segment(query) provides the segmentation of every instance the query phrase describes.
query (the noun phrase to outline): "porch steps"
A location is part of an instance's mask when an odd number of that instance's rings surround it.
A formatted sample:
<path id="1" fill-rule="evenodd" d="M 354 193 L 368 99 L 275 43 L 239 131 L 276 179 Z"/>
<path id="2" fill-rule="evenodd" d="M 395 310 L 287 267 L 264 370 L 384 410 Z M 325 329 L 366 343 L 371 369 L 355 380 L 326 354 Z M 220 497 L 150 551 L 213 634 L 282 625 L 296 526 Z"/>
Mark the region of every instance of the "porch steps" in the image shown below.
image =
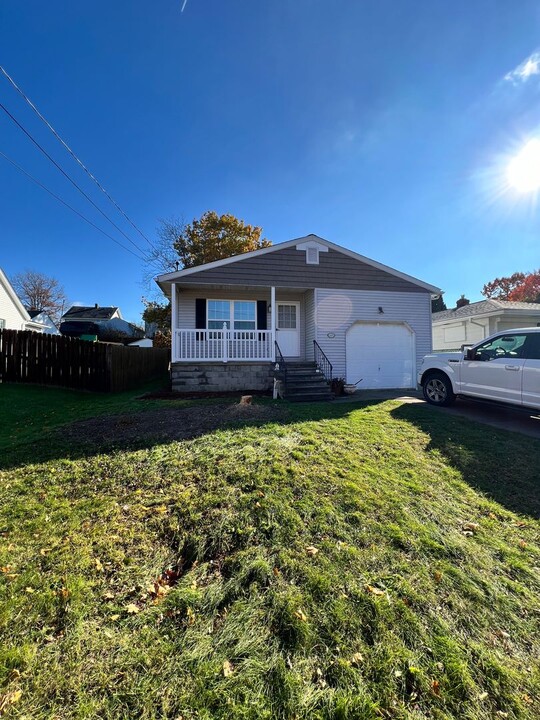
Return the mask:
<path id="1" fill-rule="evenodd" d="M 291 402 L 326 401 L 333 399 L 333 395 L 327 382 L 322 373 L 318 372 L 316 364 L 312 362 L 296 362 L 294 363 L 287 363 L 284 393 L 284 397 Z"/>

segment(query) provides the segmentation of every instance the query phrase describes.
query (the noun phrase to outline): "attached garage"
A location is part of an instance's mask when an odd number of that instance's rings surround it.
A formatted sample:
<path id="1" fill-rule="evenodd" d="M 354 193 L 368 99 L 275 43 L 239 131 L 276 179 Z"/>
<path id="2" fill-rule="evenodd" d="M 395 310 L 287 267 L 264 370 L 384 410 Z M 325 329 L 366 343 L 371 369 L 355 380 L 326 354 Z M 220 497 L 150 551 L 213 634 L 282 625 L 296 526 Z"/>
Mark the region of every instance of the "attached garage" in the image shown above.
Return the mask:
<path id="1" fill-rule="evenodd" d="M 356 383 L 361 379 L 358 387 L 362 389 L 411 388 L 415 386 L 416 355 L 415 344 L 415 335 L 408 323 L 398 322 L 356 322 L 347 329 L 346 336 L 346 379 L 348 383 Z"/>

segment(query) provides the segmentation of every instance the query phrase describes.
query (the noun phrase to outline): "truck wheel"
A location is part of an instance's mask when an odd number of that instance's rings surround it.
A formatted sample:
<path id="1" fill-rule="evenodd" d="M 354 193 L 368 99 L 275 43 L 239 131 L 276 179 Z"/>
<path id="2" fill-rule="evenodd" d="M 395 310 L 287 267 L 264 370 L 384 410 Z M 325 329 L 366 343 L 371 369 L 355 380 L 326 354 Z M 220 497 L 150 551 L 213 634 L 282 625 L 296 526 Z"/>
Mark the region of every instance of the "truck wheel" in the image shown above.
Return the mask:
<path id="1" fill-rule="evenodd" d="M 444 373 L 441 372 L 429 373 L 422 382 L 423 390 L 423 396 L 428 403 L 438 406 L 449 406 L 455 401 L 455 397 L 450 380 Z"/>

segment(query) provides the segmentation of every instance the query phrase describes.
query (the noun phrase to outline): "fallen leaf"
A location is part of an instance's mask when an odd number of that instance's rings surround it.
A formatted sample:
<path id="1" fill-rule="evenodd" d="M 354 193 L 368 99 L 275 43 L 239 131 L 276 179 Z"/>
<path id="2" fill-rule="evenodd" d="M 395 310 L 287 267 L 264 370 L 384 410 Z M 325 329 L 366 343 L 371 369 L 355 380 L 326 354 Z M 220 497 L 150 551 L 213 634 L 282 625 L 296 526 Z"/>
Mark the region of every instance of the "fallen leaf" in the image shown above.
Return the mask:
<path id="1" fill-rule="evenodd" d="M 113 621 L 119 620 L 120 616 L 119 614 L 114 614 L 110 616 L 110 620 Z"/>
<path id="2" fill-rule="evenodd" d="M 106 600 L 111 600 L 115 598 L 115 594 L 109 591 L 103 594 L 103 598 Z"/>
<path id="3" fill-rule="evenodd" d="M 443 576 L 442 572 L 437 570 L 437 571 L 434 572 L 434 578 L 436 582 L 436 583 L 440 583 L 442 580 Z"/>
<path id="4" fill-rule="evenodd" d="M 467 522 L 462 525 L 462 530 L 467 531 L 471 531 L 473 534 L 479 528 L 479 524 L 477 523 L 471 522 Z"/>
<path id="5" fill-rule="evenodd" d="M 304 622 L 307 621 L 307 616 L 303 611 L 302 609 L 298 609 L 298 610 L 294 612 L 295 617 Z"/>
<path id="6" fill-rule="evenodd" d="M 527 547 L 527 543 L 522 539 L 521 539 L 518 544 L 521 549 L 525 549 Z"/>
<path id="7" fill-rule="evenodd" d="M 306 552 L 308 556 L 314 556 L 320 551 L 314 546 L 307 546 L 305 549 Z"/>
<path id="8" fill-rule="evenodd" d="M 366 588 L 369 592 L 373 594 L 378 596 L 386 594 L 385 593 L 385 591 L 377 587 L 371 585 L 367 585 Z"/>
<path id="9" fill-rule="evenodd" d="M 230 661 L 226 660 L 223 664 L 223 673 L 224 677 L 228 677 L 232 675 L 234 670 L 233 667 L 232 663 Z"/>
<path id="10" fill-rule="evenodd" d="M 22 690 L 16 690 L 7 693 L 0 697 L 0 715 L 10 705 L 16 704 L 20 699 L 22 695 Z"/>
<path id="11" fill-rule="evenodd" d="M 434 680 L 431 685 L 431 689 L 434 694 L 438 696 L 440 693 L 440 684 L 438 680 Z"/>
<path id="12" fill-rule="evenodd" d="M 135 604 L 134 603 L 130 603 L 125 608 L 127 613 L 132 615 L 137 614 L 140 612 L 140 608 Z"/>
<path id="13" fill-rule="evenodd" d="M 360 665 L 364 660 L 364 659 L 363 655 L 359 652 L 352 654 L 351 661 L 352 665 Z"/>
<path id="14" fill-rule="evenodd" d="M 278 577 L 280 575 L 280 571 L 279 568 L 275 567 L 273 569 L 273 573 L 275 577 Z"/>
<path id="15" fill-rule="evenodd" d="M 483 692 L 478 695 L 478 700 L 485 700 L 488 696 L 488 692 Z"/>
<path id="16" fill-rule="evenodd" d="M 30 594 L 31 594 L 35 593 L 35 589 L 29 586 L 25 588 L 25 591 Z"/>
<path id="17" fill-rule="evenodd" d="M 103 566 L 99 558 L 95 558 L 94 561 L 95 566 L 98 571 L 103 571 Z"/>

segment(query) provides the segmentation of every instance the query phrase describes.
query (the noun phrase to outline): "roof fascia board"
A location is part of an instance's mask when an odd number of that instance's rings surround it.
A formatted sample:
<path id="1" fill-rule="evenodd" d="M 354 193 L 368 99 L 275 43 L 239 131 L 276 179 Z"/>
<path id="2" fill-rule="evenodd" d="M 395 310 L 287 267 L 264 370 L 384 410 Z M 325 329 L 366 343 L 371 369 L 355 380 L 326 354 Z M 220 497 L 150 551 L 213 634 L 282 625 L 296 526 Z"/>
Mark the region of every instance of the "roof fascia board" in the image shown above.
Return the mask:
<path id="1" fill-rule="evenodd" d="M 401 272 L 320 237 L 315 235 L 309 235 L 273 245 L 269 247 L 220 260 L 172 273 L 163 274 L 156 278 L 156 282 L 163 290 L 163 285 L 178 280 L 185 276 L 219 267 L 240 261 L 297 245 L 301 243 L 316 242 L 321 243 L 336 251 L 423 288 L 434 294 L 442 294 L 442 289 L 422 281 L 415 277 Z"/>

